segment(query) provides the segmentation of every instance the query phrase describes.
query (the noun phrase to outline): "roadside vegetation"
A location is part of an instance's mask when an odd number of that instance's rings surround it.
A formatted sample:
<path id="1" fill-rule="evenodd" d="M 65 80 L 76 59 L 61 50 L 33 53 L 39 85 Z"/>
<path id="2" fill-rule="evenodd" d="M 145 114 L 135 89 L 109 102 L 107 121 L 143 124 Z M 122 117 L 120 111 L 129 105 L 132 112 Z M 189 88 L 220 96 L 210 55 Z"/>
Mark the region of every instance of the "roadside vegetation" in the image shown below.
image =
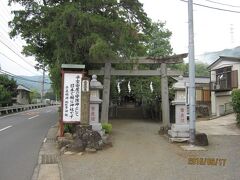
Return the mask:
<path id="1" fill-rule="evenodd" d="M 240 125 L 240 89 L 236 89 L 232 91 L 232 96 L 231 94 L 232 98 L 232 104 L 234 112 L 236 115 L 236 120 L 239 127 Z"/>
<path id="2" fill-rule="evenodd" d="M 0 75 L 0 106 L 12 105 L 13 100 L 12 98 L 17 96 L 17 85 L 15 80 L 9 78 L 8 76 L 4 75 Z"/>

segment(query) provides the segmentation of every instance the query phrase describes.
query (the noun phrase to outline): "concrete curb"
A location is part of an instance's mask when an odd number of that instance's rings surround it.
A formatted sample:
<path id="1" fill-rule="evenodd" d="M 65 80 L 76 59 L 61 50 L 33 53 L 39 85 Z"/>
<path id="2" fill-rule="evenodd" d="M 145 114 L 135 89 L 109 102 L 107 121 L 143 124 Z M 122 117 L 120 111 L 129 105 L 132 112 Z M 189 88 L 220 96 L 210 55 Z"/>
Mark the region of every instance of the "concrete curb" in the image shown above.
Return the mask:
<path id="1" fill-rule="evenodd" d="M 49 129 L 47 134 L 42 144 L 39 152 L 38 161 L 37 165 L 36 165 L 32 176 L 32 180 L 47 180 L 45 179 L 52 180 L 63 180 L 62 165 L 60 161 L 60 154 L 57 148 L 56 138 L 58 130 L 58 122 L 57 124 L 53 126 Z"/>

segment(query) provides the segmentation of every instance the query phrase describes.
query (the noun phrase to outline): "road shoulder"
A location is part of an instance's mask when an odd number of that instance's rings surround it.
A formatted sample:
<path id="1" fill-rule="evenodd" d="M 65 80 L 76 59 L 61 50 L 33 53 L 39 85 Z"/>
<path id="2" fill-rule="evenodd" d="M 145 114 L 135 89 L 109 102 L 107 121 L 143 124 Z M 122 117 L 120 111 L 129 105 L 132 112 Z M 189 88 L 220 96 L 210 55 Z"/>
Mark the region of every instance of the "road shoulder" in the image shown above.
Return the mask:
<path id="1" fill-rule="evenodd" d="M 39 154 L 38 163 L 35 168 L 32 178 L 32 180 L 47 180 L 45 179 L 52 180 L 63 180 L 63 177 L 61 171 L 61 164 L 59 160 L 59 152 L 57 148 L 56 138 L 58 130 L 58 126 L 56 123 L 56 125 L 50 128 L 45 139 L 44 140 L 40 149 Z"/>

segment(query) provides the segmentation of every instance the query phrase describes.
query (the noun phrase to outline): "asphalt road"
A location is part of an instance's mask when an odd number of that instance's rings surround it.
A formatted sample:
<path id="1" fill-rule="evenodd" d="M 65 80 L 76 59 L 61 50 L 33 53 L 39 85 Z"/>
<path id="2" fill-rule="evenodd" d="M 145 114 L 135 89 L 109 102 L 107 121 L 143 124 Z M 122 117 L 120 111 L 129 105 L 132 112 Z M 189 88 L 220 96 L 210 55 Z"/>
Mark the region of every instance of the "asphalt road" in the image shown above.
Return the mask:
<path id="1" fill-rule="evenodd" d="M 52 107 L 47 107 L 28 111 L 24 111 L 19 113 L 13 114 L 3 117 L 0 116 L 0 180 L 30 180 L 32 176 L 33 172 L 38 160 L 38 154 L 42 143 L 48 130 L 51 126 L 55 125 L 58 119 L 57 112 L 57 106 L 50 106 Z"/>

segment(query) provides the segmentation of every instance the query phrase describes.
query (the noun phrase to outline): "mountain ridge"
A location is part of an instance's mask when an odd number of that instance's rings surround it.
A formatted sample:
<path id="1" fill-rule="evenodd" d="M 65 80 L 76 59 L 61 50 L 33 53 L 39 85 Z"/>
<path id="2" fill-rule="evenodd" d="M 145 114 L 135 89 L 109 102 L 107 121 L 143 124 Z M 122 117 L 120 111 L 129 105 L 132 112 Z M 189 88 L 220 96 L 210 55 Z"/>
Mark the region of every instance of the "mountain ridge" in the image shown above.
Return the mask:
<path id="1" fill-rule="evenodd" d="M 16 81 L 18 85 L 20 84 L 30 89 L 31 90 L 35 90 L 39 92 L 39 93 L 41 92 L 42 84 L 42 76 L 40 75 L 38 76 L 22 76 L 14 77 L 12 78 Z M 44 91 L 47 92 L 50 88 L 51 90 L 51 83 L 52 83 L 49 77 L 50 76 L 45 76 Z"/>
<path id="2" fill-rule="evenodd" d="M 237 46 L 237 47 L 230 49 L 225 49 L 220 51 L 208 52 L 207 52 L 203 54 L 198 56 L 198 60 L 205 63 L 210 64 L 217 60 L 219 57 L 220 56 L 224 56 L 235 57 L 240 58 L 240 46 Z"/>

